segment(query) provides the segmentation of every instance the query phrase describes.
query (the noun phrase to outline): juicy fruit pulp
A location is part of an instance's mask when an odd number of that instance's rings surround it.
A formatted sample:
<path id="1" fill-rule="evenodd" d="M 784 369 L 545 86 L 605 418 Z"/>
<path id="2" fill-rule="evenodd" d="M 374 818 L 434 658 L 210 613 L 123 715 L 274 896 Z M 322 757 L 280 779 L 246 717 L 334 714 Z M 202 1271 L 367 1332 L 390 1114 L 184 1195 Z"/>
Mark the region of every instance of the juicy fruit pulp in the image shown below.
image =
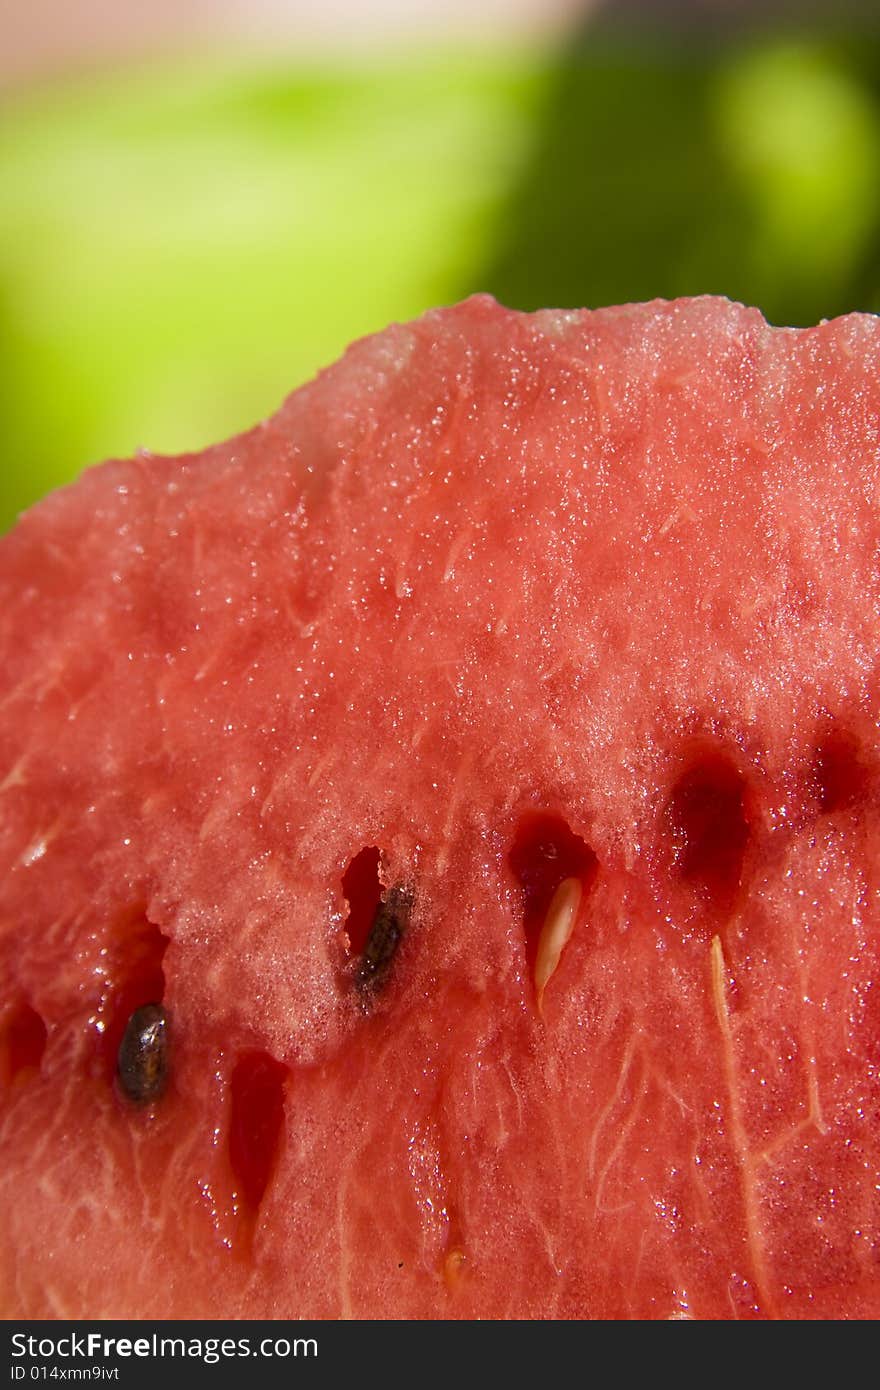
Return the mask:
<path id="1" fill-rule="evenodd" d="M 0 546 L 0 948 L 3 954 L 0 1145 L 4 1312 L 17 1316 L 875 1316 L 880 1313 L 877 660 L 880 449 L 880 323 L 860 315 L 801 331 L 770 329 L 756 311 L 710 299 L 578 313 L 514 314 L 481 297 L 362 342 L 255 431 L 198 455 L 110 463 L 38 506 Z M 112 1074 L 133 1013 L 153 1005 L 168 1019 L 167 1084 L 159 1097 L 135 1105 Z"/>

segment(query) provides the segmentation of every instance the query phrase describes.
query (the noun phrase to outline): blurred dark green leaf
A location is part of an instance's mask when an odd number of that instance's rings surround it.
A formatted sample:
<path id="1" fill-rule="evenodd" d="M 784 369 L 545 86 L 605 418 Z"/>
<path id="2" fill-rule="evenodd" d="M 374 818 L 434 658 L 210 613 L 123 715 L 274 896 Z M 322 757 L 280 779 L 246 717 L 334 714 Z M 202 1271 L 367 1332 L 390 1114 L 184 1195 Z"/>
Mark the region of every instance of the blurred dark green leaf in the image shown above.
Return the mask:
<path id="1" fill-rule="evenodd" d="M 550 304 L 592 305 L 717 292 L 759 306 L 772 322 L 797 326 L 855 309 L 880 308 L 877 244 L 880 231 L 880 109 L 875 86 L 880 73 L 880 46 L 872 28 L 857 40 L 798 28 L 729 36 L 657 33 L 649 41 L 589 30 L 562 63 L 543 116 L 539 145 L 526 177 L 511 195 L 498 246 L 485 266 L 483 281 L 502 300 L 528 309 Z"/>

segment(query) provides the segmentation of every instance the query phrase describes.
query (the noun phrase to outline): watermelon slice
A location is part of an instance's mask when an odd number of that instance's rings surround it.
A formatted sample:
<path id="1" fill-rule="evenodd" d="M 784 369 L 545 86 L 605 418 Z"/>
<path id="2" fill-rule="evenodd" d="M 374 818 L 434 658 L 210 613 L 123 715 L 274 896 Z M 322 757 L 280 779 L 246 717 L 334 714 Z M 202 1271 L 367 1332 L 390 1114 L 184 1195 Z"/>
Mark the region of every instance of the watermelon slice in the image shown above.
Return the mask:
<path id="1" fill-rule="evenodd" d="M 880 1314 L 880 923 L 877 634 L 880 597 L 880 323 L 859 314 L 803 331 L 771 329 L 757 311 L 712 298 L 593 311 L 516 314 L 481 296 L 362 342 L 253 431 L 197 455 L 110 462 L 39 504 L 0 545 L 0 1072 L 0 1286 L 4 1314 L 19 1317 L 874 1317 Z"/>

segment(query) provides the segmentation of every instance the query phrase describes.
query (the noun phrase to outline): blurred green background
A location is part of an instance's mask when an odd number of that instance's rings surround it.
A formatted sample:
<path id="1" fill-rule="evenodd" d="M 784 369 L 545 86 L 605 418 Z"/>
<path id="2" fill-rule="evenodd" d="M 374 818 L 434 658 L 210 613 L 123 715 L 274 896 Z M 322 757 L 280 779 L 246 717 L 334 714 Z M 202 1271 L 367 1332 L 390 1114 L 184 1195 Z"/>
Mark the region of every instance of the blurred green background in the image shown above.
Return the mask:
<path id="1" fill-rule="evenodd" d="M 512 307 L 591 305 L 713 291 L 759 305 L 773 323 L 803 324 L 853 309 L 880 310 L 880 5 L 635 4 L 624 1 L 592 7 L 562 36 L 430 41 L 342 54 L 225 57 L 215 49 L 11 84 L 0 102 L 0 531 L 34 499 L 95 460 L 145 447 L 170 453 L 200 447 L 271 414 L 285 394 L 365 333 L 484 288 Z"/>

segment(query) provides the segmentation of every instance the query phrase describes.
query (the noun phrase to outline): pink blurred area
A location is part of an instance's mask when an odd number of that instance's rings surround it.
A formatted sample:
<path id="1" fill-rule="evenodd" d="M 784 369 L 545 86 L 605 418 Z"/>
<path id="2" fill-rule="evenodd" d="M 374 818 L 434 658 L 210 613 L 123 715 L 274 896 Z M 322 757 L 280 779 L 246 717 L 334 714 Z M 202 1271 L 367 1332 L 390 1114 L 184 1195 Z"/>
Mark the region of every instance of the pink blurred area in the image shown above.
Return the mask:
<path id="1" fill-rule="evenodd" d="M 1 0 L 0 84 L 8 85 L 183 49 L 245 47 L 261 52 L 291 54 L 357 53 L 405 44 L 470 38 L 492 40 L 553 37 L 595 4 L 596 0 L 439 0 L 149 0 L 30 0 Z"/>

